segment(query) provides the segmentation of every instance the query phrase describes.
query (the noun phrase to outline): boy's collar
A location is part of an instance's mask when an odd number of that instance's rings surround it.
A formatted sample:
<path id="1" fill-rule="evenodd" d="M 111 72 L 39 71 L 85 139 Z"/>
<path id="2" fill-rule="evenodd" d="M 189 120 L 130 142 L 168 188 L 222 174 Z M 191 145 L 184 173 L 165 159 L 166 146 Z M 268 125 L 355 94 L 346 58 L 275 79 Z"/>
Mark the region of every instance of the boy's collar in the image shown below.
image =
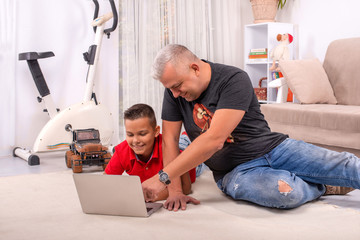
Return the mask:
<path id="1" fill-rule="evenodd" d="M 152 152 L 149 159 L 145 161 L 139 159 L 138 155 L 135 153 L 134 154 L 136 158 L 136 160 L 144 163 L 150 162 L 148 161 L 151 160 L 153 156 L 153 152 L 155 151 L 152 151 Z"/>

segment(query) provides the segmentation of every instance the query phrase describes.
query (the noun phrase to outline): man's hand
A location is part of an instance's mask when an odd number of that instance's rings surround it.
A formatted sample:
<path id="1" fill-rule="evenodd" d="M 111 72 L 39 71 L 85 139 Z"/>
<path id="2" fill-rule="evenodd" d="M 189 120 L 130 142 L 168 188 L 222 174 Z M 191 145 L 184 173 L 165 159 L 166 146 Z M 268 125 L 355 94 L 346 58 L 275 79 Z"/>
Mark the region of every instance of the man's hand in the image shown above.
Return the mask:
<path id="1" fill-rule="evenodd" d="M 169 211 L 173 210 L 174 211 L 178 211 L 180 208 L 181 206 L 181 210 L 186 210 L 187 204 L 188 203 L 192 203 L 196 205 L 201 203 L 200 202 L 200 201 L 196 199 L 189 196 L 185 195 L 181 192 L 175 192 L 177 193 L 172 193 L 168 198 L 164 204 L 164 208 L 168 209 Z"/>
<path id="2" fill-rule="evenodd" d="M 142 183 L 142 187 L 144 196 L 146 202 L 152 202 L 156 199 L 160 192 L 164 190 L 166 187 L 166 185 L 164 183 L 160 182 L 158 174 L 157 174 Z"/>

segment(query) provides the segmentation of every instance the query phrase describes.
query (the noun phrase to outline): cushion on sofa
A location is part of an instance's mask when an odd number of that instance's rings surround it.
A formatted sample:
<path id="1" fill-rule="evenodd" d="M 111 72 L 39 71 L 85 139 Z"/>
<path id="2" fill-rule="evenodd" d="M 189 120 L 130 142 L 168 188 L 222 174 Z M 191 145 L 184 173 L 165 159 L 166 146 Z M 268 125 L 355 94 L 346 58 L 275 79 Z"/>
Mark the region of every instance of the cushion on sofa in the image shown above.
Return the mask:
<path id="1" fill-rule="evenodd" d="M 360 105 L 360 38 L 352 38 L 348 39 L 341 39 L 333 41 L 328 47 L 325 57 L 324 61 L 323 66 L 331 84 L 333 88 L 335 96 L 339 104 L 350 105 Z"/>
<path id="2" fill-rule="evenodd" d="M 297 100 L 301 103 L 309 104 L 318 103 L 323 103 L 336 104 L 337 102 L 334 93 L 327 76 L 325 71 L 322 66 L 322 65 L 318 59 L 310 59 L 306 60 L 281 60 L 279 63 L 280 68 L 285 78 L 288 85 L 294 94 Z"/>

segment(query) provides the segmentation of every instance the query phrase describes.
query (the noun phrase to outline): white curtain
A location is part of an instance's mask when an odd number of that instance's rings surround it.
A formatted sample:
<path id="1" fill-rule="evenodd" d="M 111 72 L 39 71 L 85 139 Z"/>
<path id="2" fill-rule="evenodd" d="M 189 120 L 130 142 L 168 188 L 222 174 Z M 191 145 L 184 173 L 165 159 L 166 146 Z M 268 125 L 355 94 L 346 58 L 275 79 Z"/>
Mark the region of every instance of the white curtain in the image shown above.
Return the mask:
<path id="1" fill-rule="evenodd" d="M 160 49 L 167 44 L 174 43 L 185 45 L 199 57 L 207 60 L 234 65 L 239 64 L 241 43 L 240 34 L 240 4 L 238 0 L 127 0 L 121 0 L 120 5 L 120 55 L 121 59 L 120 74 L 120 112 L 120 123 L 122 123 L 123 111 L 134 104 L 139 103 L 146 103 L 154 108 L 159 125 L 161 125 L 161 115 L 162 101 L 164 88 L 159 82 L 151 78 L 150 73 L 153 60 Z M 120 126 L 120 139 L 123 139 L 123 131 Z"/>
<path id="2" fill-rule="evenodd" d="M 169 43 L 174 43 L 181 44 L 185 46 L 195 53 L 198 57 L 210 60 L 212 48 L 210 36 L 211 28 L 210 30 L 211 22 L 210 14 L 211 12 L 211 2 L 207 0 L 180 0 L 176 1 L 169 1 L 172 11 L 169 12 Z"/>
<path id="3" fill-rule="evenodd" d="M 163 37 L 164 22 L 160 21 L 164 11 L 163 6 L 167 2 L 159 1 L 137 0 L 122 0 L 120 4 L 120 60 L 121 64 L 120 69 L 120 101 L 120 110 L 119 114 L 120 118 L 120 139 L 123 139 L 123 130 L 122 125 L 123 111 L 137 103 L 145 103 L 153 107 L 159 124 L 161 124 L 160 119 L 162 95 L 164 90 L 160 82 L 153 80 L 150 76 L 152 61 L 155 57 L 158 50 L 167 43 L 163 41 Z"/>
<path id="4" fill-rule="evenodd" d="M 15 143 L 15 76 L 16 50 L 15 46 L 16 40 L 15 36 L 16 12 L 16 0 L 1 0 L 0 3 L 0 82 L 2 90 L 0 96 L 0 110 L 1 114 L 0 121 L 0 156 L 10 155 Z"/>
<path id="5" fill-rule="evenodd" d="M 239 67 L 242 62 L 243 56 L 243 47 L 241 23 L 240 6 L 240 0 L 211 0 L 211 12 L 212 26 L 211 24 L 212 34 L 211 38 L 212 40 L 212 51 L 213 61 L 215 62 L 222 63 Z"/>

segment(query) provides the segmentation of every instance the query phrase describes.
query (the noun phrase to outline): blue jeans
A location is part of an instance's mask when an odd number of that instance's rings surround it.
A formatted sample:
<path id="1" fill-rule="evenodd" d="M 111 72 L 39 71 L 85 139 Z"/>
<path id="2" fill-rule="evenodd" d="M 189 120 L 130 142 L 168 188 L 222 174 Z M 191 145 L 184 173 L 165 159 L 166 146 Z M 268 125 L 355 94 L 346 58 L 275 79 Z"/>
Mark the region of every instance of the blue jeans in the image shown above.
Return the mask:
<path id="1" fill-rule="evenodd" d="M 331 151 L 314 145 L 288 138 L 270 152 L 261 157 L 239 165 L 217 182 L 218 187 L 226 194 L 237 200 L 244 200 L 268 207 L 288 209 L 295 208 L 305 203 L 318 198 L 324 194 L 326 189 L 324 185 L 343 186 L 360 189 L 360 159 L 351 153 Z M 279 188 L 284 185 L 288 188 L 284 191 Z"/>

